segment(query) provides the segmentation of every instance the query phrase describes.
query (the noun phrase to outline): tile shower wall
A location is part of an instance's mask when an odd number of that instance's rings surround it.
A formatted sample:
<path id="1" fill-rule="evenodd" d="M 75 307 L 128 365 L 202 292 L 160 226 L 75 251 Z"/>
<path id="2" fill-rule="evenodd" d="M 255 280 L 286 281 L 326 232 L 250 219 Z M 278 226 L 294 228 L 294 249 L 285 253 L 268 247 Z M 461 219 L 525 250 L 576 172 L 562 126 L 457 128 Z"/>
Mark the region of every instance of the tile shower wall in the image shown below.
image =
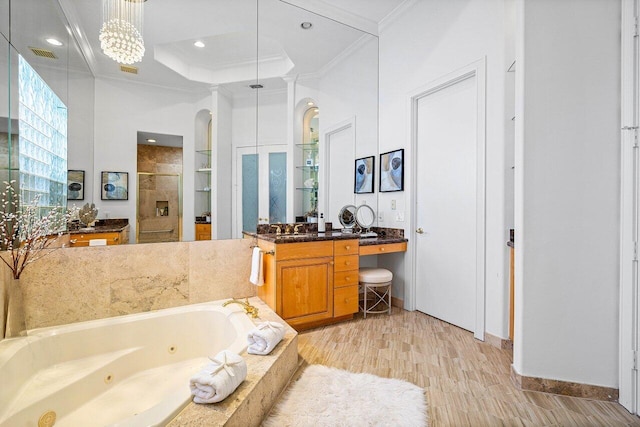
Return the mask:
<path id="1" fill-rule="evenodd" d="M 171 242 L 176 242 L 180 240 L 179 227 L 180 197 L 179 188 L 181 183 L 178 177 L 174 176 L 152 175 L 139 174 L 138 176 L 139 184 L 137 217 L 139 229 L 138 243 Z M 179 147 L 170 147 L 139 144 L 137 148 L 137 169 L 139 173 L 160 174 L 182 174 L 182 168 L 183 149 Z M 168 232 L 156 232 L 159 230 L 172 230 Z M 167 211 L 162 211 L 163 207 L 167 207 Z"/>
<path id="2" fill-rule="evenodd" d="M 64 249 L 59 250 L 33 264 L 25 270 L 20 280 L 24 293 L 28 329 L 71 323 L 234 297 L 255 296 L 255 287 L 249 283 L 251 251 L 249 239 L 229 240 L 187 242 Z"/>

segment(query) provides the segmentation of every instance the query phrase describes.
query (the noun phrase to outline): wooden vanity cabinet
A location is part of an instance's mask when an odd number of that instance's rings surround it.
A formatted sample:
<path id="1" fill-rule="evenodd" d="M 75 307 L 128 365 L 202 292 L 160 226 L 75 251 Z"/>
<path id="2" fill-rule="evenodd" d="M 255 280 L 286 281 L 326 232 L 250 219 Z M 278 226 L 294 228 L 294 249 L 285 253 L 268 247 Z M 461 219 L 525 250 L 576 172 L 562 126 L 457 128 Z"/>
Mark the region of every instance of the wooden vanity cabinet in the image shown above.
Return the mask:
<path id="1" fill-rule="evenodd" d="M 127 244 L 129 238 L 128 227 L 121 231 L 92 233 L 72 234 L 69 238 L 69 247 L 76 247 L 89 246 L 90 240 L 99 239 L 105 239 L 108 246 L 109 245 L 114 245 Z"/>
<path id="2" fill-rule="evenodd" d="M 207 240 L 211 240 L 211 224 L 209 223 L 196 223 L 195 226 L 195 233 L 196 241 Z"/>
<path id="3" fill-rule="evenodd" d="M 358 312 L 358 285 L 359 263 L 359 244 L 358 240 L 336 240 L 334 244 L 334 317 L 336 318 L 351 315 Z"/>
<path id="4" fill-rule="evenodd" d="M 337 319 L 350 317 L 358 311 L 358 240 L 348 241 L 322 241 L 278 244 L 262 241 L 257 242 L 264 253 L 263 259 L 264 285 L 258 288 L 258 296 L 264 301 L 281 317 L 293 327 L 299 330 L 333 322 Z"/>
<path id="5" fill-rule="evenodd" d="M 263 259 L 265 284 L 258 288 L 258 296 L 264 301 L 284 320 L 295 328 L 302 328 L 306 325 L 317 323 L 333 317 L 333 242 L 329 241 L 291 243 L 275 245 L 260 241 L 259 245 L 265 253 L 275 249 L 275 254 L 269 255 L 265 254 Z"/>

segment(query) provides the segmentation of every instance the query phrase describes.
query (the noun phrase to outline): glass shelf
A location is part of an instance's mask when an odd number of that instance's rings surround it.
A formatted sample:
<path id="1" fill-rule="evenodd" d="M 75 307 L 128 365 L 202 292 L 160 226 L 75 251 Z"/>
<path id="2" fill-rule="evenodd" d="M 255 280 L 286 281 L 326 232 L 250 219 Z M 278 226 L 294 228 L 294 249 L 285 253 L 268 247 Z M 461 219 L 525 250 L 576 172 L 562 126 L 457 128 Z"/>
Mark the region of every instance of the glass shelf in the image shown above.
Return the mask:
<path id="1" fill-rule="evenodd" d="M 212 150 L 210 149 L 205 149 L 203 150 L 196 150 L 196 153 L 210 156 L 212 152 Z"/>
<path id="2" fill-rule="evenodd" d="M 310 171 L 318 171 L 319 167 L 318 165 L 314 166 L 296 166 L 297 169 L 305 170 Z"/>
<path id="3" fill-rule="evenodd" d="M 202 192 L 209 193 L 212 191 L 209 189 L 197 189 L 194 191 L 198 192 Z"/>
<path id="4" fill-rule="evenodd" d="M 296 146 L 306 150 L 317 150 L 319 146 L 318 142 L 313 142 L 315 143 L 302 143 L 304 144 L 299 143 L 295 144 Z"/>
<path id="5" fill-rule="evenodd" d="M 213 170 L 210 168 L 200 168 L 195 171 L 197 172 L 209 173 Z"/>
<path id="6" fill-rule="evenodd" d="M 301 187 L 297 187 L 296 190 L 298 190 L 310 192 L 317 192 L 318 190 L 318 188 L 313 188 Z"/>

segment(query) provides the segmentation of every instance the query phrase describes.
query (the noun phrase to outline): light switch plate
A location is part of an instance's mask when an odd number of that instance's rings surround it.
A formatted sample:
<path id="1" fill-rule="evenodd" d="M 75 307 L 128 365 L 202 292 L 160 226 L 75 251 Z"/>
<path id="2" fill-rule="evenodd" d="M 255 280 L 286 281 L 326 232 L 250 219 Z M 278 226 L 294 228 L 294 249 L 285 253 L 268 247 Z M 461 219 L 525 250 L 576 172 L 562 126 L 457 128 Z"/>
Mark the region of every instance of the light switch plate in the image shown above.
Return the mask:
<path id="1" fill-rule="evenodd" d="M 396 221 L 399 222 L 404 222 L 404 212 L 399 211 L 399 212 L 396 213 Z"/>
<path id="2" fill-rule="evenodd" d="M 392 210 L 396 210 L 396 200 L 394 199 L 392 200 L 391 201 L 391 208 Z"/>
<path id="3" fill-rule="evenodd" d="M 382 211 L 379 211 L 378 214 L 378 220 L 380 221 L 384 221 L 384 215 Z"/>

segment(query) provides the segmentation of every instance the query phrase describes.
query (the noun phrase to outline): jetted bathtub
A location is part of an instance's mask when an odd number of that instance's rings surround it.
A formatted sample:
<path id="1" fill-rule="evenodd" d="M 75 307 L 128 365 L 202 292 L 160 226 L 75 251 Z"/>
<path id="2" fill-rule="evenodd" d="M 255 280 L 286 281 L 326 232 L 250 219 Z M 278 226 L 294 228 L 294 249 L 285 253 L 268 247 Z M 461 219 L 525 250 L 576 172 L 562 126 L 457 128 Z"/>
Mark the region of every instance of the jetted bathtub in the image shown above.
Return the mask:
<path id="1" fill-rule="evenodd" d="M 0 341 L 0 426 L 37 426 L 39 419 L 56 419 L 55 426 L 141 426 L 164 425 L 190 402 L 189 378 L 209 362 L 208 356 L 214 357 L 220 350 L 227 349 L 240 354 L 247 348 L 247 333 L 255 326 L 239 305 L 222 306 L 223 300 L 209 303 L 192 305 L 144 313 L 31 330 L 27 336 Z"/>

